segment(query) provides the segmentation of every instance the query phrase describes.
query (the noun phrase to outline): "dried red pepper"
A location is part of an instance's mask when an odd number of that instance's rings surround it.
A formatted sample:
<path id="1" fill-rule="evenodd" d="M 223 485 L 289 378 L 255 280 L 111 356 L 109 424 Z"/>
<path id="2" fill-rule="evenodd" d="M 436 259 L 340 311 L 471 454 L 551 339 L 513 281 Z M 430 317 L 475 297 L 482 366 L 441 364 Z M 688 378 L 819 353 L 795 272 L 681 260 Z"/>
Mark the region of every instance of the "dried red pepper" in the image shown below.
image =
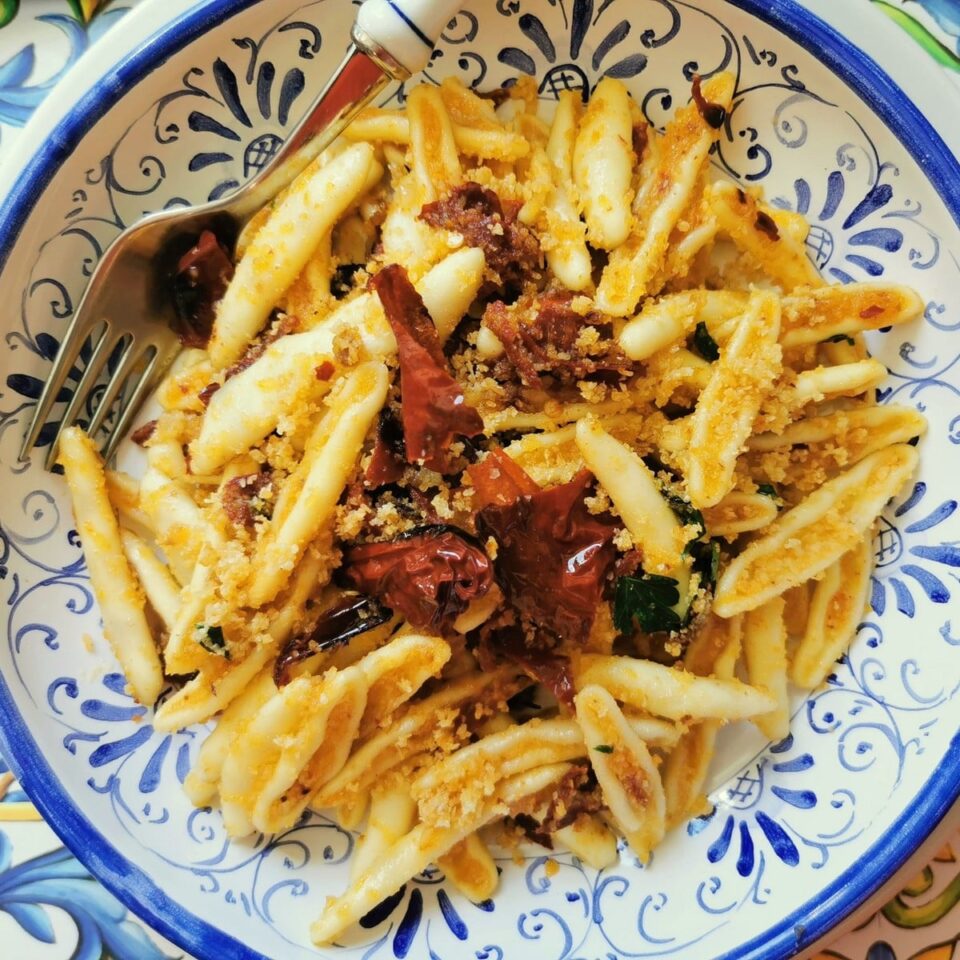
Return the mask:
<path id="1" fill-rule="evenodd" d="M 347 547 L 344 553 L 342 575 L 349 584 L 364 593 L 375 596 L 417 628 L 448 632 L 456 619 L 467 607 L 471 600 L 484 596 L 494 583 L 492 565 L 481 545 L 466 532 L 450 525 L 437 525 L 413 531 L 393 541 L 359 544 Z"/>
<path id="2" fill-rule="evenodd" d="M 223 296 L 234 271 L 234 265 L 226 248 L 222 245 L 213 231 L 205 230 L 201 234 L 196 245 L 180 257 L 173 278 L 173 295 L 176 319 L 174 328 L 184 346 L 205 348 L 211 335 L 215 318 L 215 306 Z"/>
<path id="3" fill-rule="evenodd" d="M 401 406 L 406 458 L 409 463 L 421 462 L 428 468 L 443 473 L 452 472 L 450 447 L 457 436 L 477 436 L 483 432 L 483 423 L 479 413 L 465 402 L 463 390 L 448 371 L 436 329 L 419 295 L 401 265 L 391 265 L 384 268 L 371 282 L 383 305 L 386 316 L 397 339 L 400 366 Z"/>
<path id="4" fill-rule="evenodd" d="M 370 596 L 347 596 L 324 612 L 311 631 L 291 636 L 279 654 L 274 666 L 274 681 L 279 688 L 291 680 L 290 672 L 295 665 L 318 653 L 344 645 L 352 638 L 386 623 L 393 614 Z"/>
<path id="5" fill-rule="evenodd" d="M 370 461 L 364 475 L 364 484 L 369 490 L 391 483 L 395 483 L 402 477 L 404 470 L 404 441 L 402 424 L 392 408 L 386 407 L 381 414 L 378 423 L 376 437 Z"/>
<path id="6" fill-rule="evenodd" d="M 477 527 L 482 536 L 492 535 L 497 540 L 497 579 L 509 602 L 524 622 L 563 641 L 580 644 L 588 638 L 602 594 L 604 582 L 617 555 L 612 540 L 617 523 L 611 516 L 594 516 L 588 512 L 584 498 L 594 478 L 583 469 L 569 483 L 521 496 L 511 505 L 489 505 L 477 515 Z"/>
<path id="7" fill-rule="evenodd" d="M 422 208 L 420 217 L 432 226 L 460 233 L 467 245 L 484 250 L 487 267 L 499 276 L 502 294 L 512 301 L 517 297 L 542 261 L 542 254 L 539 241 L 534 233 L 517 219 L 522 204 L 515 201 L 502 201 L 497 193 L 470 180 L 456 187 L 446 196 Z"/>
<path id="8" fill-rule="evenodd" d="M 466 470 L 474 489 L 473 505 L 474 511 L 479 511 L 490 505 L 506 506 L 515 502 L 520 496 L 537 493 L 540 488 L 518 464 L 500 448 L 493 448 L 483 461 L 472 465 Z"/>

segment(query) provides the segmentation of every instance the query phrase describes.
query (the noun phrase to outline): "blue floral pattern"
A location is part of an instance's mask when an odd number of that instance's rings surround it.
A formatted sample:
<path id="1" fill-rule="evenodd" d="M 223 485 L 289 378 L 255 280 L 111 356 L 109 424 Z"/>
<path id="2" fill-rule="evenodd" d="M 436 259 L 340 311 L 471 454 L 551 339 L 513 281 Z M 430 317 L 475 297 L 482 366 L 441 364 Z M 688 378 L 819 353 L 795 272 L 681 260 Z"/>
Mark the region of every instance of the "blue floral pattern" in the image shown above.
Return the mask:
<path id="1" fill-rule="evenodd" d="M 74 925 L 77 942 L 71 960 L 102 960 L 107 957 L 128 958 L 139 960 L 169 960 L 150 939 L 142 927 L 127 918 L 127 911 L 64 848 L 35 857 L 13 866 L 13 846 L 7 834 L 0 830 L 0 912 L 7 914 L 25 932 L 41 944 L 55 944 L 59 941 L 48 909 L 55 908 L 67 914 Z"/>
<path id="2" fill-rule="evenodd" d="M 222 195 L 266 163 L 323 73 L 327 46 L 353 17 L 349 1 L 287 2 L 245 12 L 228 25 L 230 44 L 198 40 L 186 59 L 162 73 L 163 96 L 133 90 L 138 107 L 128 128 L 114 130 L 107 151 L 86 140 L 56 179 L 56 197 L 45 206 L 45 239 L 30 262 L 14 259 L 0 282 L 18 308 L 0 327 L 10 354 L 0 391 L 0 464 L 6 496 L 0 504 L 0 575 L 8 623 L 0 664 L 17 706 L 84 814 L 191 912 L 276 956 L 309 957 L 304 922 L 325 893 L 342 887 L 355 836 L 321 815 L 309 815 L 284 835 L 230 843 L 215 810 L 191 808 L 180 788 L 204 731 L 158 734 L 109 667 L 78 541 L 58 483 L 12 454 L 86 277 L 113 236 L 145 211 Z M 801 903 L 809 890 L 840 874 L 882 833 L 891 809 L 906 808 L 953 734 L 960 666 L 960 628 L 944 614 L 957 589 L 960 533 L 950 478 L 927 467 L 921 480 L 887 509 L 875 539 L 873 610 L 823 690 L 796 704 L 792 736 L 770 747 L 747 738 L 725 737 L 713 792 L 714 812 L 674 833 L 645 868 L 622 849 L 620 864 L 597 875 L 570 854 L 502 861 L 504 890 L 493 903 L 470 904 L 448 887 L 436 869 L 422 874 L 368 914 L 341 946 L 348 957 L 500 960 L 527 952 L 543 958 L 698 956 L 731 948 L 730 919 L 757 933 Z M 924 455 L 934 460 L 960 445 L 959 356 L 948 335 L 957 328 L 958 254 L 954 231 L 935 194 L 902 147 L 812 56 L 759 21 L 716 0 L 550 0 L 543 4 L 476 1 L 452 20 L 426 74 L 429 83 L 453 73 L 472 86 L 493 87 L 525 74 L 537 77 L 545 101 L 571 89 L 585 93 L 605 74 L 630 83 L 649 121 L 659 128 L 689 96 L 690 77 L 729 69 L 738 78 L 735 104 L 712 159 L 719 170 L 764 187 L 775 203 L 811 218 L 810 256 L 838 282 L 881 277 L 915 284 L 930 298 L 924 321 L 902 336 L 893 330 L 872 344 L 893 373 L 878 399 L 913 404 L 931 419 Z M 47 933 L 39 912 L 15 907 L 12 916 L 35 935 Z M 25 60 L 6 69 L 13 85 L 27 80 Z M 907 628 L 915 642 L 907 649 L 896 642 Z M 405 99 L 402 85 L 385 102 Z"/>
<path id="3" fill-rule="evenodd" d="M 2 140 L 3 127 L 21 127 L 83 52 L 125 13 L 129 8 L 125 6 L 115 6 L 98 17 L 86 28 L 74 18 L 61 13 L 49 12 L 33 15 L 36 23 L 43 24 L 45 29 L 36 31 L 45 38 L 38 41 L 57 49 L 56 34 L 60 34 L 67 44 L 67 49 L 59 58 L 60 62 L 55 72 L 41 80 L 36 80 L 37 52 L 36 43 L 31 43 L 16 51 L 0 65 L 0 144 Z"/>

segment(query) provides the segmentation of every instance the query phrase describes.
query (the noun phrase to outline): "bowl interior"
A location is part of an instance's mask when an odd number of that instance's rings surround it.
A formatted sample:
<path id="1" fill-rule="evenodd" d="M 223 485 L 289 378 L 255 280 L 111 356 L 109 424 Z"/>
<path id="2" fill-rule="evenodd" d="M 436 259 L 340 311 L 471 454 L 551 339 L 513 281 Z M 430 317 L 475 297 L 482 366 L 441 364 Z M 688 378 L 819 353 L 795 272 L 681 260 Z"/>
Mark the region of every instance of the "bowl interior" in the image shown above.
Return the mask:
<path id="1" fill-rule="evenodd" d="M 955 485 L 949 469 L 960 440 L 958 353 L 959 230 L 938 190 L 955 172 L 919 152 L 927 131 L 902 110 L 902 128 L 892 132 L 879 115 L 902 107 L 859 61 L 844 76 L 817 57 L 854 57 L 797 11 L 785 7 L 806 41 L 757 4 L 704 0 L 550 0 L 544 3 L 472 0 L 449 25 L 427 73 L 428 81 L 452 74 L 485 89 L 524 74 L 535 75 L 546 110 L 561 90 L 586 90 L 604 73 L 622 78 L 657 128 L 689 97 L 690 76 L 730 69 L 737 77 L 737 96 L 713 163 L 724 174 L 763 187 L 769 200 L 809 217 L 809 253 L 831 283 L 879 279 L 916 286 L 928 305 L 922 322 L 872 337 L 871 349 L 892 371 L 878 398 L 922 409 L 930 422 L 918 478 L 886 511 L 876 538 L 872 606 L 853 647 L 822 691 L 796 699 L 791 737 L 773 746 L 742 730 L 725 732 L 712 774 L 714 813 L 675 831 L 644 869 L 625 850 L 620 864 L 598 876 L 565 853 L 548 866 L 542 848 L 503 858 L 502 888 L 492 903 L 472 905 L 450 888 L 436 869 L 417 877 L 348 936 L 348 955 L 457 958 L 611 956 L 786 957 L 850 910 L 910 852 L 956 795 L 960 760 L 954 737 L 960 641 L 947 606 L 959 590 Z M 7 258 L 0 275 L 0 330 L 7 348 L 0 360 L 0 567 L 8 637 L 0 647 L 0 704 L 5 719 L 4 744 L 40 804 L 81 857 L 141 913 L 198 956 L 316 957 L 306 933 L 325 896 L 344 888 L 354 835 L 318 815 L 279 837 L 229 843 L 215 811 L 193 809 L 179 788 L 205 731 L 160 735 L 128 694 L 104 643 L 62 481 L 15 457 L 21 434 L 74 304 L 102 250 L 121 229 L 147 211 L 221 195 L 258 170 L 340 57 L 355 8 L 348 0 L 275 0 L 271 4 L 207 3 L 129 61 L 123 97 L 96 92 L 62 130 L 70 155 L 42 146 L 30 199 L 21 188 L 0 218 Z M 221 21 L 205 33 L 214 6 Z M 848 872 L 870 852 L 856 879 Z"/>

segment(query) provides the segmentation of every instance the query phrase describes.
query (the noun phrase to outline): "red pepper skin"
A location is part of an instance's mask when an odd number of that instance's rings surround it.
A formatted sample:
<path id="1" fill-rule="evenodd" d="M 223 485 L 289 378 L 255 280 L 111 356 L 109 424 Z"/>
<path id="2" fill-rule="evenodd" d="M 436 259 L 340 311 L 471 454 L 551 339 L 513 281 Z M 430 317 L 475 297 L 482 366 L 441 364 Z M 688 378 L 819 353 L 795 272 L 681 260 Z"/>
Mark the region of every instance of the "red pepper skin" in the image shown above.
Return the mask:
<path id="1" fill-rule="evenodd" d="M 400 370 L 401 407 L 406 459 L 408 463 L 419 463 L 442 474 L 452 472 L 450 447 L 457 436 L 473 437 L 483 433 L 483 422 L 478 412 L 466 403 L 462 389 L 448 371 L 437 331 L 421 298 L 401 265 L 388 265 L 372 279 L 371 285 L 380 297 L 388 321 L 397 339 Z"/>
<path id="2" fill-rule="evenodd" d="M 592 516 L 583 499 L 594 478 L 585 470 L 577 474 L 569 483 L 521 496 L 510 505 L 488 505 L 477 515 L 477 526 L 481 536 L 493 536 L 497 542 L 497 579 L 509 603 L 524 621 L 537 630 L 544 630 L 561 641 L 579 645 L 587 641 L 601 599 L 605 580 L 616 558 L 613 540 L 616 524 L 612 517 Z"/>
<path id="3" fill-rule="evenodd" d="M 515 502 L 520 496 L 537 493 L 540 489 L 536 482 L 511 458 L 499 446 L 490 451 L 488 455 L 482 462 L 471 465 L 467 472 L 474 489 L 473 507 L 475 511 L 479 511 L 490 505 L 506 506 Z"/>
<path id="4" fill-rule="evenodd" d="M 482 548 L 469 534 L 453 526 L 437 525 L 420 529 L 394 541 L 353 545 L 345 549 L 341 576 L 352 586 L 361 592 L 375 596 L 394 611 L 400 614 L 415 628 L 446 633 L 452 632 L 453 623 L 473 599 L 484 596 L 494 583 L 492 564 Z"/>
<path id="5" fill-rule="evenodd" d="M 345 597 L 323 613 L 313 629 L 307 633 L 291 635 L 275 661 L 273 677 L 277 687 L 283 687 L 292 680 L 291 671 L 294 666 L 319 652 L 334 649 L 348 643 L 353 637 L 386 623 L 391 618 L 391 612 L 371 597 L 361 595 Z"/>
<path id="6" fill-rule="evenodd" d="M 179 258 L 173 278 L 173 292 L 176 316 L 175 330 L 184 346 L 205 348 L 211 335 L 215 317 L 215 306 L 223 296 L 234 271 L 234 266 L 227 251 L 212 231 L 206 230 L 201 233 L 196 245 Z"/>

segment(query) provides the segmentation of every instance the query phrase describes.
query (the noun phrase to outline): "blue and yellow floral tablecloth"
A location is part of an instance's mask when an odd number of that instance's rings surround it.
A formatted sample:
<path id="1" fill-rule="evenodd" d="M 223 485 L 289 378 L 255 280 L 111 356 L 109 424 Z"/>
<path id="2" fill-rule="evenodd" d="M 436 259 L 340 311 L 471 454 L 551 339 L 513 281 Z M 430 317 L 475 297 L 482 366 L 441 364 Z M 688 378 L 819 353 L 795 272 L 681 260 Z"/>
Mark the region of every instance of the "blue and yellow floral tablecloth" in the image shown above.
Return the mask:
<path id="1" fill-rule="evenodd" d="M 5 960 L 189 960 L 181 952 L 146 929 L 94 880 L 39 818 L 0 757 L 0 956 Z M 118 22 L 134 3 L 160 0 L 119 0 L 110 4 L 92 0 L 0 0 L 0 160 L 31 114 L 78 57 Z M 929 865 L 869 921 L 822 952 L 815 960 L 960 960 L 960 836 L 957 832 Z M 957 104 L 960 87 L 960 0 L 844 0 L 864 5 L 863 30 L 869 30 L 876 17 L 888 16 L 944 69 L 945 93 Z"/>

